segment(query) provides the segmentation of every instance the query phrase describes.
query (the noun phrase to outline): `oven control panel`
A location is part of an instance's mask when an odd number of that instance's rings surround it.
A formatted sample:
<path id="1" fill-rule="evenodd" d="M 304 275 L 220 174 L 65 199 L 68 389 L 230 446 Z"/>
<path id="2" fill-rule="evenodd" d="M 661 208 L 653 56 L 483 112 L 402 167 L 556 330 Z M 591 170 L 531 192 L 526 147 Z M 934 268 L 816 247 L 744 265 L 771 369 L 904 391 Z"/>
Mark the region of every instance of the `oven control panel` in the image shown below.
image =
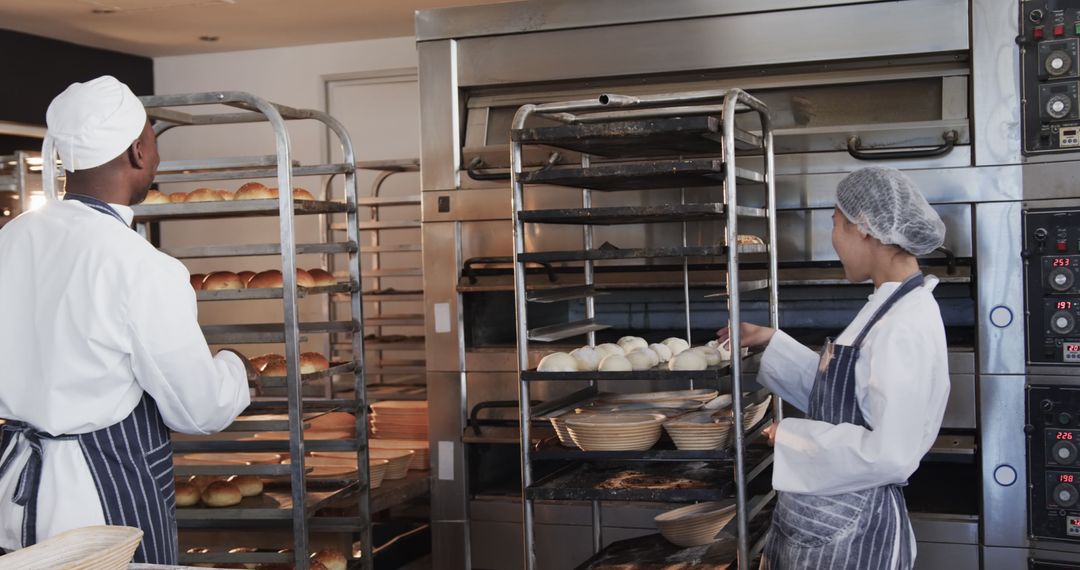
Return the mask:
<path id="1" fill-rule="evenodd" d="M 1036 154 L 1080 150 L 1080 28 L 1080 0 L 1028 0 L 1020 3 L 1020 21 L 1021 77 L 1024 154 Z"/>
<path id="2" fill-rule="evenodd" d="M 1054 209 L 1050 210 L 1029 210 L 1024 213 L 1024 242 L 1027 327 L 1028 362 L 1032 364 L 1080 364 L 1080 209 Z"/>
<path id="3" fill-rule="evenodd" d="M 1031 534 L 1036 537 L 1080 541 L 1080 388 L 1031 385 L 1028 389 L 1028 464 L 1030 489 L 1029 505 Z"/>

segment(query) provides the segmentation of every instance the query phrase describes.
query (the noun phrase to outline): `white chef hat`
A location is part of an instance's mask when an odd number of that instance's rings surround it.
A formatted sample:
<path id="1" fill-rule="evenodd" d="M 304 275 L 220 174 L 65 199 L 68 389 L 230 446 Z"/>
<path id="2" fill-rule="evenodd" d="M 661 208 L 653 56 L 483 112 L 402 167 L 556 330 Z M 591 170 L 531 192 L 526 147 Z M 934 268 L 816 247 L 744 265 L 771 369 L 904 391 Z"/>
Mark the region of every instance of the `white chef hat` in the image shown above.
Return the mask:
<path id="1" fill-rule="evenodd" d="M 54 149 L 59 155 L 66 171 L 77 171 L 97 167 L 121 155 L 140 136 L 147 118 L 143 105 L 127 86 L 113 77 L 105 75 L 84 83 L 73 83 L 50 103 L 46 114 L 47 132 L 43 145 L 43 186 L 47 196 L 55 197 L 55 166 Z"/>

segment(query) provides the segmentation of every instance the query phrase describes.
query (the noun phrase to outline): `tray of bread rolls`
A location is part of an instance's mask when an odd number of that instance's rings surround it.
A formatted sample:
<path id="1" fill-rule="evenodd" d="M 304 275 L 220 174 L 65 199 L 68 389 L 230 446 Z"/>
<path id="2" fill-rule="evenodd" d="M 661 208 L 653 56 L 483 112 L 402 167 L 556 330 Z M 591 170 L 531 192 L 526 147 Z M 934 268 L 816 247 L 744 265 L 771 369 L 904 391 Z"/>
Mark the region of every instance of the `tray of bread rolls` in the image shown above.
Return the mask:
<path id="1" fill-rule="evenodd" d="M 199 301 L 218 301 L 256 299 L 279 299 L 283 297 L 284 287 L 282 271 L 272 269 L 260 272 L 248 271 L 217 271 L 207 274 L 195 273 L 190 276 L 190 282 Z M 339 282 L 333 274 L 322 268 L 303 269 L 296 268 L 296 282 L 299 297 L 317 294 L 350 293 L 358 289 L 351 281 Z"/>
<path id="2" fill-rule="evenodd" d="M 143 202 L 133 207 L 136 223 L 164 219 L 205 219 L 231 217 L 274 216 L 280 213 L 280 196 L 277 188 L 269 188 L 257 182 L 247 182 L 234 191 L 217 188 L 199 188 L 191 192 L 176 192 L 167 195 L 152 189 Z M 293 189 L 295 215 L 311 215 L 349 212 L 349 206 L 341 202 L 318 201 L 308 190 L 298 187 Z"/>

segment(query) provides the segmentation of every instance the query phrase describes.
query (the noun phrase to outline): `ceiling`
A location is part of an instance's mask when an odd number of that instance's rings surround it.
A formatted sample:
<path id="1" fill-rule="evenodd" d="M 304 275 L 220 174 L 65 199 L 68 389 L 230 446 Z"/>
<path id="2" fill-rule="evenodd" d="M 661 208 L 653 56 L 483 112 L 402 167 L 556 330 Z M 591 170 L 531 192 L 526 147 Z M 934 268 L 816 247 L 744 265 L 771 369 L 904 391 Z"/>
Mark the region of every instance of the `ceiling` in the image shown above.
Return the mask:
<path id="1" fill-rule="evenodd" d="M 89 46 L 152 57 L 313 44 L 414 35 L 414 12 L 420 10 L 454 6 L 497 3 L 507 0 L 0 0 L 0 27 Z M 200 40 L 203 36 L 216 37 L 216 41 Z"/>

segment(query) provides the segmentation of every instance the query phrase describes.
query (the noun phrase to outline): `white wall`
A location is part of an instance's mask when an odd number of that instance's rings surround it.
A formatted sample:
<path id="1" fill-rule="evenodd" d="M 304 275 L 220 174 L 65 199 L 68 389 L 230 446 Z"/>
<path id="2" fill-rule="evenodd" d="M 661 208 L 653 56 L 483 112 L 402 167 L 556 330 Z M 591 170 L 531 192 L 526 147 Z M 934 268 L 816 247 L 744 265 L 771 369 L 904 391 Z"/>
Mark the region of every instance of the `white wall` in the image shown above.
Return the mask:
<path id="1" fill-rule="evenodd" d="M 156 58 L 154 64 L 156 94 L 233 90 L 247 91 L 275 102 L 299 108 L 326 109 L 324 82 L 327 76 L 416 67 L 417 63 L 414 39 L 409 37 L 226 53 Z M 231 125 L 204 127 L 180 127 L 163 134 L 159 140 L 162 160 L 274 154 L 272 131 L 265 125 Z M 278 241 L 276 218 L 251 220 L 173 222 L 162 225 L 162 235 L 164 247 L 234 243 L 269 243 Z M 200 304 L 200 320 L 205 324 L 281 321 L 280 301 L 221 302 Z M 307 164 L 321 161 L 325 151 L 325 132 L 316 122 L 292 122 L 290 126 L 293 158 Z M 280 267 L 277 257 L 184 261 L 193 272 L 259 270 Z M 314 216 L 297 219 L 298 241 L 320 242 L 321 227 Z M 302 303 L 302 320 L 321 319 L 325 312 L 325 301 L 315 300 Z M 384 109 L 387 114 L 412 117 L 418 114 L 415 100 L 405 101 L 395 108 Z M 303 178 L 293 182 L 314 192 L 325 182 L 312 178 Z M 204 183 L 233 191 L 245 180 Z M 192 190 L 196 184 L 173 184 L 161 188 L 165 192 Z M 322 265 L 318 255 L 298 260 L 300 268 Z M 254 354 L 277 347 L 245 347 L 244 352 Z M 261 180 L 268 185 L 277 186 L 274 180 Z M 384 135 L 393 138 L 393 131 Z"/>

